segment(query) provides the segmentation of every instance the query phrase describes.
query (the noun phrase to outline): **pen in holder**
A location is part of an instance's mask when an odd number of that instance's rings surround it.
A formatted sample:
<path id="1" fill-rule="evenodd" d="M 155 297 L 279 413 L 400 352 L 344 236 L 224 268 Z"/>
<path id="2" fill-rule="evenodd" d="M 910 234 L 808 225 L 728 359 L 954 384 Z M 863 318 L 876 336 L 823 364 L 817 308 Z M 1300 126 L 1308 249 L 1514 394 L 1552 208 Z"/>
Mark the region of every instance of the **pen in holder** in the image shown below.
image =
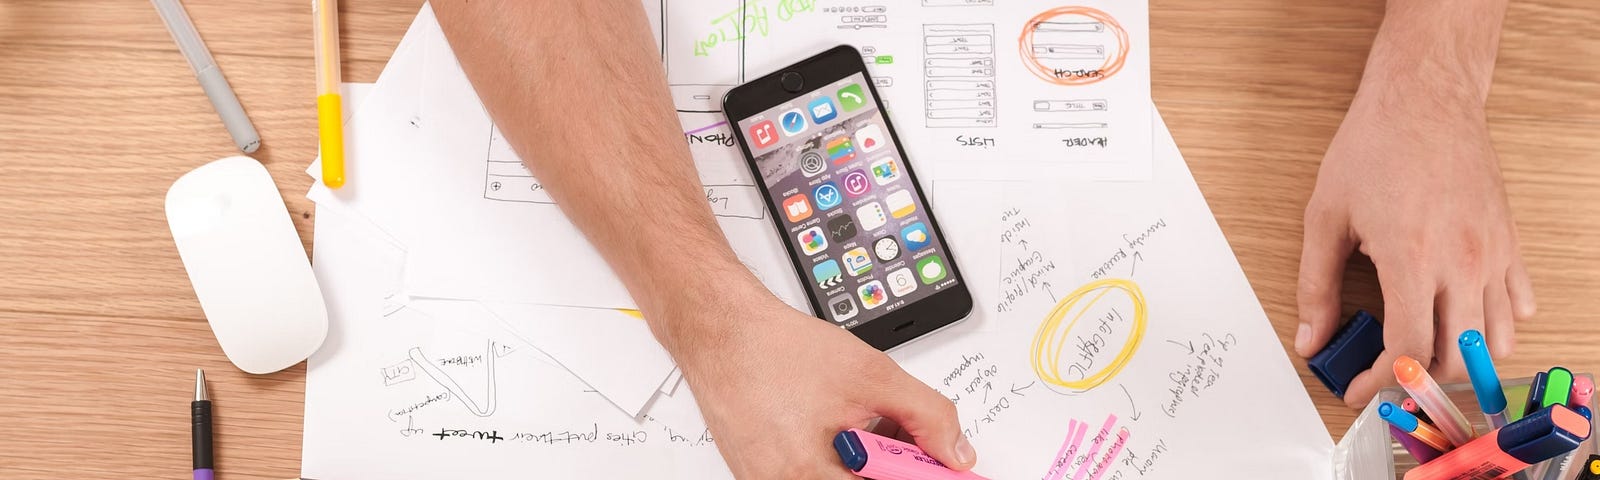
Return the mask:
<path id="1" fill-rule="evenodd" d="M 1408 396 L 1398 387 L 1382 389 L 1351 426 L 1336 448 L 1334 458 L 1335 480 L 1367 480 L 1389 478 L 1401 480 L 1408 471 L 1418 466 L 1418 462 L 1390 434 L 1388 423 L 1378 416 L 1378 406 L 1385 401 L 1399 403 Z M 1440 386 L 1451 402 L 1457 406 L 1472 424 L 1475 430 L 1481 434 L 1492 430 L 1480 409 L 1471 383 L 1459 383 Z M 1594 437 L 1591 425 L 1591 435 L 1574 453 L 1575 460 L 1568 465 L 1558 478 L 1569 479 L 1576 475 L 1577 469 L 1589 455 L 1600 454 L 1600 446 Z M 1503 380 L 1510 403 L 1521 405 L 1532 377 Z M 1584 373 L 1575 375 L 1593 380 L 1593 374 Z M 1586 408 L 1595 409 L 1592 398 Z M 1537 465 L 1525 471 L 1534 471 L 1541 468 Z M 1558 463 L 1563 456 L 1553 461 L 1551 468 Z"/>

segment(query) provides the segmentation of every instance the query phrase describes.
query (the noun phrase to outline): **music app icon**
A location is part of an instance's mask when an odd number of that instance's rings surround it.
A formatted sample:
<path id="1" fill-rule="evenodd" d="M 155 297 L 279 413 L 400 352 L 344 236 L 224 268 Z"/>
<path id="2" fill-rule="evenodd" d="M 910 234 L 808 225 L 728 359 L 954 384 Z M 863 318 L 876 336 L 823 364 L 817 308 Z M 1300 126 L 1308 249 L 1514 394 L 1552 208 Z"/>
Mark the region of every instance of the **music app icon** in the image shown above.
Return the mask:
<path id="1" fill-rule="evenodd" d="M 752 126 L 749 130 L 749 135 L 756 148 L 767 148 L 777 143 L 778 139 L 777 128 L 771 120 L 758 123 Z"/>

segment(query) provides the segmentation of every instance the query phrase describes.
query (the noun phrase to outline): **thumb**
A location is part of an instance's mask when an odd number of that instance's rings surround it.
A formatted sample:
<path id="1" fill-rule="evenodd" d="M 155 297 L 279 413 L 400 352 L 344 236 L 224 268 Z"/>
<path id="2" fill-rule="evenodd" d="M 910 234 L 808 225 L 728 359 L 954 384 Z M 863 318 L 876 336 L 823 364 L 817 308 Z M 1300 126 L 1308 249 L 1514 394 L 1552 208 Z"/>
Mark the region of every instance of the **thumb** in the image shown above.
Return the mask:
<path id="1" fill-rule="evenodd" d="M 1313 200 L 1313 206 L 1308 206 L 1304 220 L 1303 250 L 1300 264 L 1297 295 L 1298 313 L 1300 321 L 1295 337 L 1294 348 L 1301 357 L 1310 358 L 1325 346 L 1340 325 L 1342 304 L 1342 281 L 1346 263 L 1354 248 L 1344 221 L 1337 214 L 1329 213 L 1326 207 L 1318 207 Z"/>
<path id="2" fill-rule="evenodd" d="M 976 452 L 960 429 L 960 421 L 954 404 L 947 398 L 908 374 L 901 372 L 899 376 L 881 393 L 873 409 L 879 414 L 899 424 L 904 433 L 909 435 L 919 448 L 954 470 L 969 470 L 976 462 Z"/>

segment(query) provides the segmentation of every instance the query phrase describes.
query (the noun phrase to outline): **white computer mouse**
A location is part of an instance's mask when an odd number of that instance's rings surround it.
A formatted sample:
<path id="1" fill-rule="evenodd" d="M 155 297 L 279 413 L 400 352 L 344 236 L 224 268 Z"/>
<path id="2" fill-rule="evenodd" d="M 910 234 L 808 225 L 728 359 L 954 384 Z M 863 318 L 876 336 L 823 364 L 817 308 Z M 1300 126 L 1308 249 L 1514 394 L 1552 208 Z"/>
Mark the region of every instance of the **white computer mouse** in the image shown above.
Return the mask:
<path id="1" fill-rule="evenodd" d="M 213 161 L 182 176 L 168 190 L 165 209 L 171 232 L 200 304 L 225 355 L 240 369 L 253 374 L 271 373 L 299 363 L 318 349 L 327 334 L 328 318 L 323 297 L 304 250 L 279 193 L 267 170 L 253 158 L 237 156 Z"/>

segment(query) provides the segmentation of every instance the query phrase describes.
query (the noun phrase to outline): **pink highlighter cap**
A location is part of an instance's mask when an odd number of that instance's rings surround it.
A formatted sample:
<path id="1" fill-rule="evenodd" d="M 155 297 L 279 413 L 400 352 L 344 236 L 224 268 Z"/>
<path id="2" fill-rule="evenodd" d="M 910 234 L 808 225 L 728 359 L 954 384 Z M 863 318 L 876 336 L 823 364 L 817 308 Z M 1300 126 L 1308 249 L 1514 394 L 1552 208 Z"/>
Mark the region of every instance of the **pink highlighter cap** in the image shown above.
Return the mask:
<path id="1" fill-rule="evenodd" d="M 1591 407 L 1594 395 L 1594 383 L 1592 379 L 1586 376 L 1575 376 L 1571 394 L 1571 405 L 1576 406 Z"/>

